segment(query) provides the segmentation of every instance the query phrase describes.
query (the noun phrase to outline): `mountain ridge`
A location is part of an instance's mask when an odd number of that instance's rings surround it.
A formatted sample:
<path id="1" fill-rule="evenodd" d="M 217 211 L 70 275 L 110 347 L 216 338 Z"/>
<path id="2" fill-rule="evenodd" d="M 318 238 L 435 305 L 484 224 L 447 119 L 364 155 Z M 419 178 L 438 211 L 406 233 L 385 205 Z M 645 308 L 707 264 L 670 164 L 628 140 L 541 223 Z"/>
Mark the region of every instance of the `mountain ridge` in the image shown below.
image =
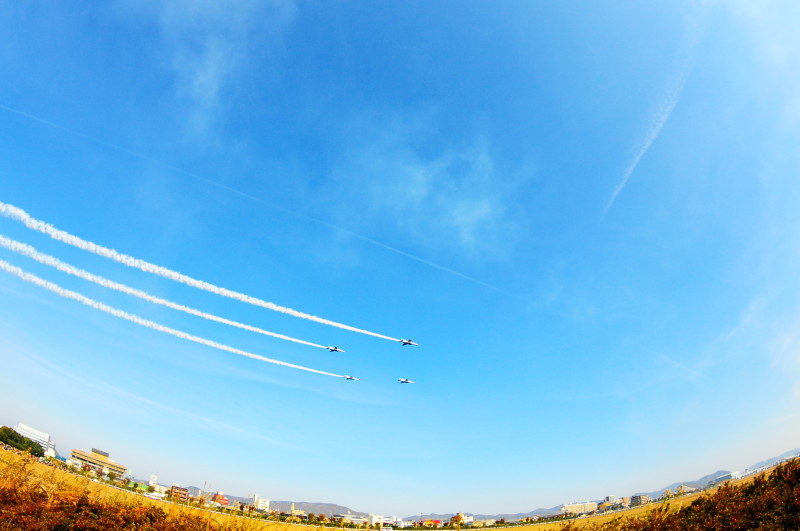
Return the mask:
<path id="1" fill-rule="evenodd" d="M 288 513 L 293 502 L 296 508 L 309 513 L 330 515 L 335 514 L 349 514 L 356 516 L 364 517 L 371 513 L 356 511 L 338 504 L 327 502 L 312 502 L 277 500 L 270 500 L 270 509 Z M 719 470 L 694 480 L 674 482 L 662 488 L 650 491 L 636 491 L 633 495 L 645 494 L 653 498 L 658 498 L 667 489 L 674 491 L 682 485 L 697 488 L 703 488 L 718 477 L 732 473 L 727 470 Z M 499 519 L 503 518 L 508 521 L 517 520 L 527 517 L 552 515 L 560 512 L 561 505 L 548 508 L 538 508 L 530 511 L 517 513 L 479 514 L 464 512 L 465 516 L 471 516 L 477 520 Z M 786 458 L 800 455 L 800 447 L 758 462 L 750 466 L 747 470 L 753 470 L 774 465 Z M 417 514 L 405 517 L 405 520 L 427 519 L 447 521 L 456 514 L 453 513 Z M 232 505 L 238 503 L 250 503 L 253 498 L 230 495 L 226 495 Z M 188 487 L 190 495 L 195 496 L 200 492 L 199 487 Z"/>

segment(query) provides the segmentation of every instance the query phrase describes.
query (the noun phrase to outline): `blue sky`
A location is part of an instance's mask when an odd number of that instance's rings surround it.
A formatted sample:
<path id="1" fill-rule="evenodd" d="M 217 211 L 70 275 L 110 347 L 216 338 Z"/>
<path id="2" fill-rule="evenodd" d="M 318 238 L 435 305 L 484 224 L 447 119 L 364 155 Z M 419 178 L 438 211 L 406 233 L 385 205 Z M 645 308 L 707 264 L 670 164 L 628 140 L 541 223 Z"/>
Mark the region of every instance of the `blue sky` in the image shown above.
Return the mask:
<path id="1" fill-rule="evenodd" d="M 0 200 L 79 237 L 231 290 L 391 337 L 413 337 L 416 348 L 255 307 L 142 272 L 53 240 L 12 219 L 0 217 L 0 233 L 75 266 L 172 301 L 285 335 L 346 350 L 338 354 L 213 323 L 115 292 L 0 248 L 0 259 L 73 291 L 149 320 L 265 357 L 359 378 L 357 382 L 281 367 L 199 345 L 105 314 L 7 274 L 0 275 L 0 354 L 2 358 L 0 423 L 26 423 L 52 434 L 60 452 L 99 447 L 142 477 L 276 499 L 336 502 L 361 511 L 407 516 L 422 512 L 521 512 L 566 502 L 654 489 L 723 468 L 734 470 L 800 445 L 800 174 L 800 45 L 794 31 L 800 11 L 792 2 L 332 2 L 119 2 L 90 7 L 78 3 L 0 4 Z"/>

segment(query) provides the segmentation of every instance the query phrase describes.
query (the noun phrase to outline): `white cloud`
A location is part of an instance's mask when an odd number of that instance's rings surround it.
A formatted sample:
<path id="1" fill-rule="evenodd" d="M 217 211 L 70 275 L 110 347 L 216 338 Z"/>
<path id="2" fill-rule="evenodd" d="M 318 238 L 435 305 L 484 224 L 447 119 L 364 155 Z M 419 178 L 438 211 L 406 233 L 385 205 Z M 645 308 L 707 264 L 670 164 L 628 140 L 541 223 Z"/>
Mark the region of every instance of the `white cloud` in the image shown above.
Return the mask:
<path id="1" fill-rule="evenodd" d="M 788 0 L 766 0 L 759 2 L 750 2 L 742 0 L 734 2 L 722 2 L 722 6 L 728 8 L 743 26 L 757 56 L 766 70 L 753 75 L 761 77 L 765 99 L 769 101 L 779 100 L 784 105 L 781 113 L 786 129 L 794 128 L 800 121 L 800 39 L 797 32 L 797 22 L 800 18 L 800 3 Z M 780 94 L 780 98 L 776 98 L 776 92 Z"/>
<path id="2" fill-rule="evenodd" d="M 292 22 L 294 11 L 294 2 L 290 0 L 249 0 L 234 2 L 222 2 L 195 0 L 180 0 L 169 2 L 124 2 L 127 9 L 156 23 L 160 33 L 159 50 L 165 68 L 173 72 L 176 97 L 186 102 L 188 131 L 203 134 L 216 124 L 224 110 L 224 94 L 244 71 L 249 61 L 249 54 L 256 41 L 273 39 Z"/>
<path id="3" fill-rule="evenodd" d="M 475 141 L 473 145 L 459 148 L 445 147 L 437 149 L 419 145 L 419 127 L 395 123 L 380 134 L 355 143 L 362 146 L 347 155 L 334 172 L 330 187 L 340 203 L 352 205 L 364 224 L 387 224 L 407 234 L 416 244 L 431 247 L 445 246 L 467 253 L 496 251 L 504 247 L 513 231 L 510 209 L 516 184 L 515 176 L 501 175 L 485 142 Z"/>

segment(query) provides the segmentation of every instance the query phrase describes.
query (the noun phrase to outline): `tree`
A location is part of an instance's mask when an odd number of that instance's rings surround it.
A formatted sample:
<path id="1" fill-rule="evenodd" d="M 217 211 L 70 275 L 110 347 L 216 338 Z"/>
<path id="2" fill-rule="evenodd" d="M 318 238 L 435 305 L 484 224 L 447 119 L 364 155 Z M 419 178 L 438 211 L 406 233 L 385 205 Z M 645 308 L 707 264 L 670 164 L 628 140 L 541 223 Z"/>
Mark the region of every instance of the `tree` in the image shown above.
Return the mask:
<path id="1" fill-rule="evenodd" d="M 0 441 L 17 449 L 24 451 L 29 451 L 32 456 L 39 457 L 44 457 L 44 450 L 40 444 L 18 433 L 11 428 L 4 426 L 0 428 Z"/>
<path id="2" fill-rule="evenodd" d="M 662 492 L 662 499 L 668 499 L 673 497 L 674 495 L 671 489 L 667 489 Z"/>

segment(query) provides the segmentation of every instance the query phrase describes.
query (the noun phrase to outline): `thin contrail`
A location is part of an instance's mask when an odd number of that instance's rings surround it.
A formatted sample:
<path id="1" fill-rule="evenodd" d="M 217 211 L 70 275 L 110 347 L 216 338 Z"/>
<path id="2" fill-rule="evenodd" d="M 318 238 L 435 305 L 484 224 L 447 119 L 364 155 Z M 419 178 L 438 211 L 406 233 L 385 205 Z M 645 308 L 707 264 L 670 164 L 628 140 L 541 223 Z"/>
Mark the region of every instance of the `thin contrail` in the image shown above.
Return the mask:
<path id="1" fill-rule="evenodd" d="M 679 65 L 678 73 L 673 82 L 664 101 L 656 111 L 653 122 L 638 151 L 609 198 L 604 209 L 604 215 L 607 214 L 613 204 L 626 185 L 642 158 L 659 135 L 662 129 L 670 117 L 682 94 L 693 63 L 693 52 L 702 33 L 705 25 L 704 20 L 707 14 L 702 11 L 692 10 L 686 16 L 684 20 L 685 29 L 678 52 Z"/>
<path id="2" fill-rule="evenodd" d="M 632 161 L 623 174 L 622 178 L 613 191 L 604 209 L 604 214 L 608 212 L 618 196 L 623 190 L 642 158 L 649 149 L 658 136 L 671 115 L 679 99 L 685 85 L 687 73 L 683 73 L 678 82 L 661 106 L 640 148 Z"/>
<path id="3" fill-rule="evenodd" d="M 91 299 L 79 293 L 65 289 L 58 285 L 26 272 L 20 268 L 0 259 L 0 269 L 25 281 L 39 286 L 66 298 L 75 300 L 85 305 L 146 327 L 197 343 L 239 355 L 262 361 L 318 374 L 341 378 L 345 376 L 332 373 L 285 362 L 268 358 L 180 331 L 140 317 Z"/>
<path id="4" fill-rule="evenodd" d="M 40 252 L 31 246 L 0 235 L 0 246 L 33 259 L 41 263 L 55 268 L 65 273 L 82 278 L 107 288 L 118 291 L 164 306 L 209 320 L 269 336 L 323 349 L 327 348 L 326 346 L 276 333 L 204 312 L 164 299 L 157 297 L 145 292 L 91 273 L 68 264 L 56 258 Z"/>
<path id="5" fill-rule="evenodd" d="M 54 239 L 103 257 L 109 258 L 119 263 L 200 289 L 257 306 L 305 319 L 351 331 L 373 336 L 393 341 L 399 341 L 399 339 L 343 324 L 285 307 L 199 280 L 166 268 L 118 252 L 114 250 L 82 239 L 74 235 L 58 229 L 47 223 L 33 218 L 23 210 L 12 205 L 0 202 L 0 215 L 22 222 L 29 228 L 45 234 Z"/>
<path id="6" fill-rule="evenodd" d="M 279 204 L 242 191 L 219 182 L 188 171 L 160 160 L 66 127 L 56 123 L 0 103 L 0 109 L 13 113 L 31 120 L 115 150 L 211 185 L 285 213 L 320 225 L 339 232 L 441 271 L 453 275 L 511 297 L 520 298 L 517 294 L 512 293 L 460 272 L 391 246 L 356 232 L 331 224 L 320 219 L 287 208 Z"/>

